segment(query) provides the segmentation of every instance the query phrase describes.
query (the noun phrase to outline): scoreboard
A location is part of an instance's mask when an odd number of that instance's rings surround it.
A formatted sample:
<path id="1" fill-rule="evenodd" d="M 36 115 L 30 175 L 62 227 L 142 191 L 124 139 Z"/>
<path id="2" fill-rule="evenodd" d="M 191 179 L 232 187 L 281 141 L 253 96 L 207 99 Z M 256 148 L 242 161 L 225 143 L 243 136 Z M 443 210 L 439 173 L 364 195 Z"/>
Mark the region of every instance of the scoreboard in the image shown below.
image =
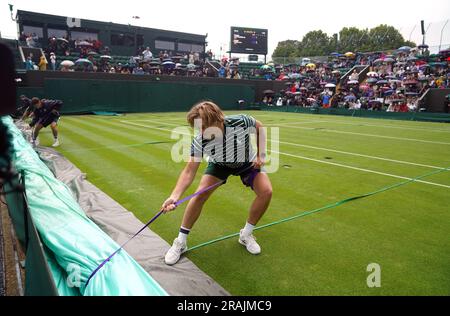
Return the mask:
<path id="1" fill-rule="evenodd" d="M 233 53 L 256 54 L 262 54 L 266 55 L 268 50 L 268 29 L 262 29 L 239 27 L 231 27 L 231 33 L 230 52 Z"/>

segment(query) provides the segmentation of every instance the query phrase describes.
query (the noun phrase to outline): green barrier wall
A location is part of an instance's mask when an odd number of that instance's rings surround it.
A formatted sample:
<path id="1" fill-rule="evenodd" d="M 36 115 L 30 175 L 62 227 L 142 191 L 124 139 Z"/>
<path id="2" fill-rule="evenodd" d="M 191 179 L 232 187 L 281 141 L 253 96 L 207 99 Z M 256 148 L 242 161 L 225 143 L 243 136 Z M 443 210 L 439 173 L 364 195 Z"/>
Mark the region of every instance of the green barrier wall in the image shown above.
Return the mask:
<path id="1" fill-rule="evenodd" d="M 244 100 L 252 103 L 256 95 L 253 87 L 241 85 L 228 85 L 193 83 L 145 82 L 141 81 L 95 80 L 49 79 L 45 79 L 44 88 L 18 88 L 18 95 L 25 94 L 29 96 L 45 96 L 45 98 L 58 99 L 65 101 L 62 110 L 62 114 L 89 113 L 96 111 L 123 112 L 158 112 L 185 111 L 199 101 L 207 99 L 213 100 L 226 110 L 236 109 L 238 100 Z"/>
<path id="2" fill-rule="evenodd" d="M 399 113 L 380 111 L 358 110 L 339 109 L 309 108 L 290 106 L 283 106 L 279 107 L 275 106 L 260 106 L 259 110 L 278 112 L 300 113 L 305 114 L 335 115 L 368 118 L 375 118 L 399 120 L 429 121 L 436 122 L 450 122 L 450 114 L 442 113 L 416 112 Z"/>

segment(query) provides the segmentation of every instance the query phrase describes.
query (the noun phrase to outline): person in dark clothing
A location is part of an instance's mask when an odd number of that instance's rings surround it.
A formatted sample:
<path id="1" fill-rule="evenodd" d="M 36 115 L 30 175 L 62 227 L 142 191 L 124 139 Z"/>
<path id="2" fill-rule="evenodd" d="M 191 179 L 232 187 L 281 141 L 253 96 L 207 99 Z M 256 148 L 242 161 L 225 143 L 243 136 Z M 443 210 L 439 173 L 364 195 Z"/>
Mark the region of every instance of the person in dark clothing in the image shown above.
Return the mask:
<path id="1" fill-rule="evenodd" d="M 33 98 L 31 102 L 32 106 L 34 106 L 33 116 L 33 120 L 30 124 L 31 127 L 34 127 L 32 138 L 32 143 L 34 147 L 40 130 L 50 125 L 51 127 L 54 138 L 54 143 L 51 147 L 55 147 L 59 146 L 58 133 L 57 124 L 60 118 L 60 112 L 63 102 L 59 100 L 48 100 L 44 99 L 40 100 L 39 98 Z"/>
<path id="2" fill-rule="evenodd" d="M 13 113 L 13 118 L 15 118 L 23 120 L 29 116 L 30 115 L 32 111 L 28 112 L 31 106 L 31 99 L 30 99 L 24 95 L 21 95 L 19 98 L 20 102 L 14 114 Z"/>

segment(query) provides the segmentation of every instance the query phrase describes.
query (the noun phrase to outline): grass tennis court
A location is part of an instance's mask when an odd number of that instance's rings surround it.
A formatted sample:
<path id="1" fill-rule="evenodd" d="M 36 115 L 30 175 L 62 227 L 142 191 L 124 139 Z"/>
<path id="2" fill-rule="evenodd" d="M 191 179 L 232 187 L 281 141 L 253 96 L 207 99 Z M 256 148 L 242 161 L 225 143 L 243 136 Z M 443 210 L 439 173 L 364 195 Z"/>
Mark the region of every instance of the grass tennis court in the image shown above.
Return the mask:
<path id="1" fill-rule="evenodd" d="M 234 238 L 188 252 L 190 259 L 232 294 L 239 295 L 450 295 L 450 171 L 445 171 L 391 190 L 291 221 L 256 231 L 255 235 L 262 248 L 262 255 L 252 257 Z M 280 169 L 270 175 L 274 190 L 272 203 L 259 225 L 279 220 L 357 195 L 366 193 L 450 166 L 450 124 L 351 118 L 347 117 L 291 114 L 254 111 L 247 112 L 266 125 L 280 126 Z M 87 179 L 135 214 L 143 222 L 151 218 L 170 193 L 184 164 L 171 161 L 171 148 L 175 141 L 169 137 L 175 126 L 187 125 L 183 113 L 151 113 L 109 117 L 103 116 L 64 116 L 60 122 L 61 146 L 57 149 L 88 175 Z M 218 237 L 239 231 L 245 223 L 248 209 L 254 194 L 242 185 L 238 177 L 233 177 L 214 194 L 207 204 L 188 241 L 190 247 Z M 150 228 L 171 244 L 177 235 L 185 204 L 177 210 L 158 219 Z M 381 265 L 381 288 L 367 288 L 366 279 L 369 273 L 365 270 L 371 262 Z M 53 140 L 50 130 L 46 129 L 40 135 L 41 145 L 50 146 Z M 194 185 L 198 184 L 199 174 Z"/>

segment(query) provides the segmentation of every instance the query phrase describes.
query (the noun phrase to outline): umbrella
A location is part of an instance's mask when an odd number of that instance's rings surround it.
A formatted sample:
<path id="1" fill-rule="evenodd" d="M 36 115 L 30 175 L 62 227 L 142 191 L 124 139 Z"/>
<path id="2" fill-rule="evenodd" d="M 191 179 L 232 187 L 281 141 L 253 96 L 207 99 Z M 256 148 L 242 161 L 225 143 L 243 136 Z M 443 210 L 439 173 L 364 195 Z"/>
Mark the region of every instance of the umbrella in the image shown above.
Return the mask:
<path id="1" fill-rule="evenodd" d="M 264 89 L 263 94 L 271 95 L 269 94 L 273 94 L 276 93 L 272 90 L 265 90 Z"/>
<path id="2" fill-rule="evenodd" d="M 406 85 L 416 85 L 418 82 L 415 80 L 408 80 L 403 83 Z"/>
<path id="3" fill-rule="evenodd" d="M 268 65 L 263 65 L 259 68 L 262 70 L 268 70 L 272 68 Z"/>
<path id="4" fill-rule="evenodd" d="M 325 88 L 335 88 L 336 86 L 336 85 L 332 83 L 329 83 L 325 85 Z"/>
<path id="5" fill-rule="evenodd" d="M 429 47 L 429 46 L 425 44 L 422 44 L 417 47 L 420 49 L 428 49 Z"/>
<path id="6" fill-rule="evenodd" d="M 67 44 L 70 42 L 66 39 L 62 38 L 57 38 L 57 41 L 66 43 Z"/>
<path id="7" fill-rule="evenodd" d="M 379 64 L 383 62 L 384 60 L 380 58 L 373 61 L 375 62 L 372 63 L 376 64 Z"/>
<path id="8" fill-rule="evenodd" d="M 386 96 L 389 96 L 393 94 L 394 94 L 395 91 L 391 89 L 387 90 L 382 93 Z"/>
<path id="9" fill-rule="evenodd" d="M 316 99 L 312 98 L 307 98 L 307 101 L 310 102 L 316 102 Z"/>
<path id="10" fill-rule="evenodd" d="M 188 64 L 186 67 L 189 69 L 194 69 L 197 67 L 193 64 Z"/>
<path id="11" fill-rule="evenodd" d="M 305 66 L 308 68 L 314 68 L 317 66 L 313 63 L 310 63 Z"/>
<path id="12" fill-rule="evenodd" d="M 403 52 L 407 52 L 411 51 L 412 48 L 408 46 L 403 46 L 399 48 L 398 47 L 398 51 Z"/>
<path id="13" fill-rule="evenodd" d="M 334 70 L 333 72 L 332 70 L 332 74 L 338 74 L 342 73 L 338 70 Z"/>
<path id="14" fill-rule="evenodd" d="M 345 56 L 350 58 L 351 57 L 355 56 L 356 55 L 352 52 L 348 52 L 344 54 Z"/>
<path id="15" fill-rule="evenodd" d="M 335 57 L 339 57 L 340 54 L 338 52 L 334 52 L 330 54 L 331 56 Z"/>
<path id="16" fill-rule="evenodd" d="M 354 85 L 359 83 L 358 80 L 350 80 L 349 82 L 348 80 L 348 84 L 353 85 Z"/>
<path id="17" fill-rule="evenodd" d="M 367 75 L 369 77 L 378 77 L 378 73 L 371 71 L 372 72 L 368 72 Z"/>
<path id="18" fill-rule="evenodd" d="M 410 61 L 415 61 L 419 59 L 413 56 L 411 56 L 409 57 L 405 60 Z"/>
<path id="19" fill-rule="evenodd" d="M 157 66 L 161 64 L 159 60 L 153 60 L 149 62 L 149 65 L 153 66 Z"/>
<path id="20" fill-rule="evenodd" d="M 98 55 L 98 53 L 94 51 L 90 51 L 88 54 L 89 56 L 93 56 Z"/>
<path id="21" fill-rule="evenodd" d="M 106 59 L 110 60 L 113 58 L 111 56 L 107 55 L 103 55 L 99 57 L 102 59 Z"/>
<path id="22" fill-rule="evenodd" d="M 379 81 L 375 78 L 369 78 L 367 81 L 367 83 L 371 84 L 376 83 Z"/>
<path id="23" fill-rule="evenodd" d="M 175 63 L 171 61 L 167 61 L 165 62 L 164 62 L 161 64 L 165 67 L 169 67 L 167 68 L 174 67 L 175 67 Z"/>
<path id="24" fill-rule="evenodd" d="M 76 66 L 77 65 L 80 65 L 85 64 L 92 65 L 92 62 L 90 60 L 86 59 L 79 59 L 75 61 Z"/>
<path id="25" fill-rule="evenodd" d="M 304 77 L 300 74 L 296 73 L 292 73 L 288 75 L 289 78 L 294 79 L 299 79 Z"/>
<path id="26" fill-rule="evenodd" d="M 61 62 L 60 65 L 66 67 L 71 67 L 75 64 L 71 61 L 69 60 L 65 60 Z"/>
<path id="27" fill-rule="evenodd" d="M 379 104 L 382 102 L 378 100 L 371 100 L 370 99 L 369 104 L 374 104 L 375 103 Z"/>
<path id="28" fill-rule="evenodd" d="M 387 84 L 389 82 L 386 80 L 380 80 L 376 82 L 378 86 L 379 85 Z"/>
<path id="29" fill-rule="evenodd" d="M 86 41 L 83 41 L 79 42 L 77 46 L 93 46 L 93 44 Z"/>
<path id="30" fill-rule="evenodd" d="M 445 62 L 433 62 L 428 64 L 432 67 L 438 67 L 445 66 L 448 64 Z"/>
<path id="31" fill-rule="evenodd" d="M 348 102 L 357 100 L 356 99 L 356 97 L 352 95 L 349 95 L 345 97 L 344 100 L 344 101 Z"/>
<path id="32" fill-rule="evenodd" d="M 392 58 L 384 58 L 383 62 L 390 63 L 394 62 L 395 60 Z"/>
<path id="33" fill-rule="evenodd" d="M 305 87 L 300 87 L 300 90 L 302 91 L 306 91 L 309 90 Z"/>

